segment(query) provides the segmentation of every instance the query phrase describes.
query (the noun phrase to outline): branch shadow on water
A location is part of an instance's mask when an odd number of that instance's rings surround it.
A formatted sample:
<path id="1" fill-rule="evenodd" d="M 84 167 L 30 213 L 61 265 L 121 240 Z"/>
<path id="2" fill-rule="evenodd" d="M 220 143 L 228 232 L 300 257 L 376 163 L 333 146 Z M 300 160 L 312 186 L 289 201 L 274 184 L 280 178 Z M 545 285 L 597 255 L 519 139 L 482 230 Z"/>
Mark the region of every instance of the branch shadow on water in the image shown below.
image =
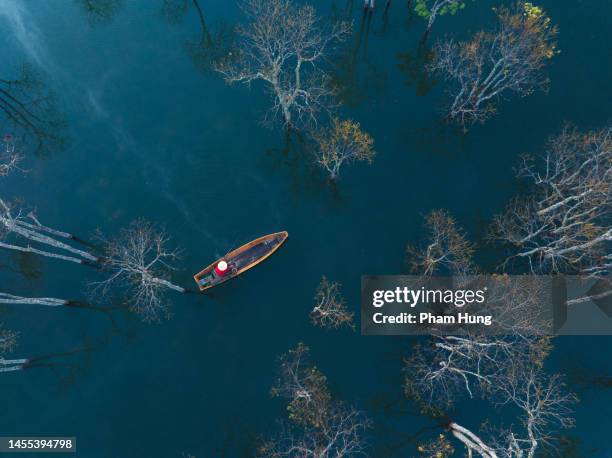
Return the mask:
<path id="1" fill-rule="evenodd" d="M 368 46 L 370 30 L 373 18 L 372 10 L 364 9 L 361 16 L 360 26 L 352 44 L 343 49 L 333 65 L 331 73 L 330 85 L 336 94 L 340 104 L 350 107 L 355 107 L 361 104 L 374 94 L 383 92 L 387 84 L 388 74 L 384 71 L 378 69 L 368 56 Z"/>
<path id="2" fill-rule="evenodd" d="M 289 191 L 294 197 L 301 198 L 306 197 L 324 199 L 327 204 L 335 208 L 340 208 L 346 205 L 349 195 L 341 189 L 336 181 L 328 179 L 316 164 L 315 147 L 308 133 L 292 129 L 286 131 L 283 144 L 279 147 L 266 149 L 261 156 L 259 162 L 267 175 L 276 175 L 280 172 L 289 178 Z"/>
<path id="3" fill-rule="evenodd" d="M 196 68 L 204 74 L 212 73 L 217 62 L 227 57 L 233 47 L 235 39 L 235 28 L 223 22 L 216 23 L 211 29 L 208 25 L 203 7 L 198 0 L 163 0 L 160 14 L 167 22 L 174 25 L 181 24 L 189 14 L 193 14 L 197 19 L 200 32 L 198 37 L 185 40 L 184 49 Z"/>
<path id="4" fill-rule="evenodd" d="M 433 57 L 433 52 L 427 45 L 426 41 L 421 40 L 416 50 L 403 52 L 398 55 L 398 61 L 397 68 L 406 76 L 405 84 L 409 87 L 414 87 L 417 96 L 421 97 L 426 95 L 438 84 L 438 80 L 428 73 L 427 66 L 431 61 Z"/>

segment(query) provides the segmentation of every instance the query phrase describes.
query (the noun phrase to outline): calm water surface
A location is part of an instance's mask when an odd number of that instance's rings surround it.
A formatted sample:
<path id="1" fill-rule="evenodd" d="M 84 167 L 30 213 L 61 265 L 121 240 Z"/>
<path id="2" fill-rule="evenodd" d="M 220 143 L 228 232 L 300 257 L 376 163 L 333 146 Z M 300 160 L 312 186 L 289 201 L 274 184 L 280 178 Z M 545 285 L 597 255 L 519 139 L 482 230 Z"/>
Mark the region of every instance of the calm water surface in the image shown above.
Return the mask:
<path id="1" fill-rule="evenodd" d="M 0 0 L 0 46 L 4 69 L 27 59 L 43 72 L 67 118 L 71 146 L 46 158 L 28 157 L 25 174 L 2 181 L 2 194 L 21 198 L 35 207 L 44 223 L 88 237 L 97 227 L 112 235 L 139 216 L 163 225 L 185 254 L 174 280 L 191 286 L 191 275 L 216 257 L 260 235 L 285 229 L 291 235 L 286 245 L 265 264 L 206 296 L 172 296 L 174 317 L 161 325 L 145 325 L 115 313 L 116 326 L 102 313 L 90 310 L 12 307 L 2 310 L 2 322 L 23 332 L 18 355 L 41 355 L 86 346 L 93 350 L 69 359 L 80 367 L 74 374 L 61 367 L 20 372 L 0 378 L 0 434 L 77 436 L 80 457 L 178 457 L 186 451 L 200 457 L 252 457 L 258 439 L 272 433 L 285 413 L 283 402 L 269 397 L 269 389 L 275 379 L 276 357 L 300 341 L 306 342 L 337 397 L 355 403 L 375 420 L 368 439 L 374 457 L 416 456 L 410 436 L 426 424 L 402 400 L 401 358 L 409 353 L 411 341 L 401 338 L 366 338 L 350 331 L 326 332 L 312 327 L 307 320 L 315 288 L 322 274 L 342 283 L 349 305 L 358 311 L 360 275 L 403 273 L 405 244 L 423 238 L 422 215 L 433 208 L 448 208 L 475 241 L 482 237 L 488 220 L 520 189 L 511 171 L 521 153 L 537 151 L 568 120 L 584 129 L 597 128 L 609 120 L 612 30 L 609 26 L 612 5 L 609 1 L 540 2 L 560 28 L 559 54 L 552 63 L 550 92 L 500 104 L 500 115 L 463 136 L 439 123 L 445 85 L 424 81 L 417 48 L 424 22 L 409 16 L 404 2 L 394 2 L 385 26 L 380 9 L 361 30 L 359 7 L 352 14 L 356 27 L 337 74 L 348 87 L 342 114 L 360 122 L 375 138 L 378 156 L 374 165 L 349 167 L 333 191 L 295 148 L 287 152 L 281 129 L 264 129 L 259 122 L 269 104 L 263 86 L 228 87 L 215 75 L 200 72 L 186 51 L 186 43 L 199 37 L 199 22 L 191 9 L 180 24 L 170 24 L 160 14 L 161 0 L 134 0 L 123 3 L 105 24 L 92 24 L 77 1 L 32 1 Z M 587 374 L 611 374 L 610 339 L 598 338 L 558 339 L 550 369 L 568 372 L 583 400 L 577 409 L 577 428 L 566 434 L 581 450 L 576 456 L 592 456 L 611 446 L 612 390 L 578 383 Z M 0 273 L 0 282 L 17 293 L 84 299 L 86 282 L 96 278 L 94 270 L 40 259 L 19 260 L 30 276 Z M 479 2 L 455 17 L 443 17 L 435 24 L 432 40 L 450 33 L 462 37 L 493 22 L 492 2 Z M 200 0 L 211 30 L 240 19 L 235 1 Z M 345 14 L 344 0 L 311 2 L 326 16 Z M 472 409 L 458 407 L 463 422 L 478 421 Z"/>

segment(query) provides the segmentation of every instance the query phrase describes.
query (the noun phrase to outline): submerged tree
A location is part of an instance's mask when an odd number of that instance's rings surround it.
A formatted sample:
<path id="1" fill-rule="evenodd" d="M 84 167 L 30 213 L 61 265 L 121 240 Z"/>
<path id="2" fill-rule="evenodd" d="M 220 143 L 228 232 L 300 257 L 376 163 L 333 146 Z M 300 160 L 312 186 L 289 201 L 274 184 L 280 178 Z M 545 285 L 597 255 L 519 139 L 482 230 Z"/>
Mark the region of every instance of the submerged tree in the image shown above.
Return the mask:
<path id="1" fill-rule="evenodd" d="M 2 328 L 0 323 L 0 373 L 17 371 L 23 369 L 28 360 L 26 359 L 5 359 L 5 355 L 13 351 L 17 344 L 19 333 Z"/>
<path id="2" fill-rule="evenodd" d="M 609 275 L 612 264 L 612 228 L 610 219 L 612 212 L 612 126 L 583 134 L 570 126 L 550 141 L 546 152 L 540 160 L 525 156 L 519 171 L 519 176 L 528 179 L 533 189 L 529 197 L 513 200 L 504 213 L 495 217 L 491 237 L 509 244 L 515 251 L 508 260 L 524 260 L 531 272 L 540 274 L 554 273 L 578 274 L 599 278 Z"/>
<path id="3" fill-rule="evenodd" d="M 74 235 L 42 225 L 32 211 L 27 212 L 19 208 L 14 208 L 0 197 L 0 248 L 27 253 L 32 253 L 48 257 L 81 264 L 88 262 L 93 263 L 97 262 L 99 258 L 84 250 L 73 246 L 67 242 L 78 240 Z M 10 243 L 5 240 L 12 236 L 18 240 L 27 242 L 27 244 Z M 39 244 L 42 248 L 36 248 L 30 245 L 31 241 Z M 49 248 L 55 250 L 50 252 Z"/>
<path id="4" fill-rule="evenodd" d="M 445 458 L 454 454 L 455 450 L 451 443 L 447 439 L 446 435 L 440 434 L 437 438 L 426 443 L 420 445 L 416 448 L 424 457 L 429 458 Z"/>
<path id="5" fill-rule="evenodd" d="M 434 210 L 425 217 L 425 224 L 428 231 L 427 244 L 425 248 L 408 245 L 407 250 L 408 258 L 412 272 L 427 276 L 435 274 L 466 275 L 475 273 L 475 267 L 472 260 L 474 252 L 474 246 L 466 237 L 462 229 L 458 227 L 455 220 L 444 210 Z"/>
<path id="6" fill-rule="evenodd" d="M 296 349 L 291 350 L 281 358 L 280 376 L 272 391 L 272 396 L 279 396 L 289 400 L 288 413 L 292 424 L 285 424 L 281 433 L 275 438 L 264 443 L 259 450 L 259 456 L 273 458 L 292 457 L 338 458 L 362 455 L 365 449 L 362 437 L 364 432 L 369 426 L 369 421 L 355 408 L 333 400 L 327 386 L 327 379 L 309 360 L 309 348 L 300 343 Z"/>
<path id="7" fill-rule="evenodd" d="M 2 292 L 0 292 L 0 304 L 30 305 L 41 305 L 54 307 L 61 306 L 67 306 L 70 302 L 66 300 L 54 298 L 36 297 L 38 298 L 19 296 Z"/>
<path id="8" fill-rule="evenodd" d="M 340 170 L 343 164 L 354 162 L 365 162 L 372 164 L 376 153 L 373 148 L 374 141 L 368 133 L 362 131 L 359 123 L 349 120 L 343 121 L 333 118 L 331 128 L 324 128 L 315 133 L 313 137 L 315 141 L 317 150 L 316 155 L 317 164 L 330 174 L 330 179 L 335 180 L 339 175 Z"/>
<path id="9" fill-rule="evenodd" d="M 487 300 L 483 306 L 487 313 L 494 315 L 500 335 L 481 335 L 472 331 L 459 335 L 443 335 L 435 333 L 425 342 L 415 347 L 411 356 L 406 361 L 405 394 L 418 403 L 424 413 L 437 418 L 441 426 L 465 447 L 468 456 L 478 455 L 487 458 L 534 457 L 549 445 L 555 432 L 573 424 L 569 409 L 575 400 L 573 395 L 565 393 L 560 376 L 544 374 L 543 362 L 551 350 L 550 338 L 538 336 L 548 329 L 549 318 L 542 310 L 541 301 L 543 286 L 537 279 L 527 277 L 517 279 L 502 275 L 488 283 Z M 463 276 L 472 282 L 478 269 L 472 260 L 474 249 L 455 222 L 446 212 L 437 210 L 425 218 L 430 232 L 426 248 L 409 248 L 414 272 L 428 275 L 440 273 Z M 472 402 L 483 400 L 499 408 L 518 408 L 520 423 L 505 429 L 501 426 L 486 431 L 486 437 L 477 435 L 473 430 L 448 417 L 448 412 L 464 394 Z M 419 445 L 419 451 L 429 457 L 446 457 L 453 453 L 454 447 L 443 434 L 437 440 Z"/>
<path id="10" fill-rule="evenodd" d="M 8 175 L 19 167 L 19 164 L 23 158 L 21 154 L 16 150 L 15 139 L 11 134 L 6 134 L 2 139 L 2 144 L 0 144 L 0 178 Z"/>
<path id="11" fill-rule="evenodd" d="M 573 426 L 574 421 L 571 415 L 572 404 L 576 402 L 575 395 L 565 392 L 563 380 L 557 375 L 546 375 L 542 367 L 543 361 L 550 351 L 549 338 L 478 336 L 468 338 L 453 336 L 437 336 L 429 345 L 418 347 L 410 358 L 406 360 L 406 392 L 408 396 L 419 401 L 424 408 L 434 410 L 450 408 L 465 392 L 473 402 L 479 398 L 501 408 L 508 406 L 518 409 L 520 424 L 488 431 L 487 438 L 481 437 L 468 428 L 450 420 L 445 426 L 456 439 L 464 445 L 469 457 L 475 453 L 485 458 L 512 457 L 523 456 L 531 458 L 551 444 L 556 431 Z"/>
<path id="12" fill-rule="evenodd" d="M 257 0 L 244 0 L 243 7 L 249 21 L 247 25 L 237 30 L 242 39 L 241 47 L 233 51 L 217 66 L 217 70 L 223 75 L 228 83 L 242 82 L 248 84 L 260 80 L 268 84 L 274 101 L 272 115 L 282 115 L 285 126 L 289 128 L 305 123 L 316 122 L 317 112 L 328 110 L 333 104 L 331 100 L 332 92 L 329 86 L 329 78 L 321 68 L 321 62 L 333 43 L 344 38 L 350 29 L 349 24 L 341 23 L 327 27 L 320 24 L 313 7 L 309 5 L 298 6 L 289 0 L 271 0 L 264 2 Z"/>
<path id="13" fill-rule="evenodd" d="M 438 16 L 449 14 L 453 15 L 465 7 L 465 1 L 459 0 L 416 0 L 415 6 L 415 10 L 418 15 L 428 20 L 427 27 L 427 32 L 429 32 Z"/>
<path id="14" fill-rule="evenodd" d="M 65 123 L 57 111 L 54 96 L 31 66 L 24 64 L 19 75 L 13 79 L 0 79 L 0 114 L 3 114 L 7 125 L 13 132 L 10 136 L 23 138 L 25 142 L 32 145 L 36 152 L 44 153 L 62 146 L 64 142 L 63 134 Z"/>
<path id="15" fill-rule="evenodd" d="M 543 72 L 549 61 L 556 53 L 556 42 L 557 28 L 551 24 L 550 20 L 542 9 L 527 2 L 521 2 L 510 8 L 500 7 L 496 10 L 498 25 L 496 29 L 490 32 L 480 31 L 471 40 L 464 42 L 457 42 L 451 39 L 436 44 L 433 59 L 429 66 L 429 71 L 438 73 L 452 84 L 450 91 L 452 101 L 448 109 L 448 117 L 464 127 L 479 122 L 483 122 L 496 112 L 496 104 L 502 96 L 514 93 L 524 96 L 528 95 L 539 89 L 546 89 L 549 81 Z"/>
<path id="16" fill-rule="evenodd" d="M 340 284 L 336 282 L 331 282 L 324 276 L 323 276 L 315 294 L 315 305 L 310 315 L 313 324 L 327 328 L 338 328 L 345 324 L 354 327 L 353 320 L 354 316 L 352 312 L 347 309 L 344 299 L 340 291 Z"/>
<path id="17" fill-rule="evenodd" d="M 168 303 L 165 297 L 166 290 L 172 290 L 182 293 L 187 293 L 186 289 L 173 283 L 169 280 L 170 274 L 174 269 L 172 263 L 180 257 L 178 250 L 167 249 L 168 236 L 154 227 L 151 223 L 143 220 L 136 220 L 127 228 L 122 230 L 118 238 L 110 240 L 98 235 L 103 247 L 104 255 L 101 261 L 103 269 L 109 272 L 109 278 L 92 284 L 92 291 L 103 296 L 107 295 L 114 286 L 127 290 L 127 302 L 131 310 L 139 314 L 147 322 L 157 322 L 170 316 Z"/>

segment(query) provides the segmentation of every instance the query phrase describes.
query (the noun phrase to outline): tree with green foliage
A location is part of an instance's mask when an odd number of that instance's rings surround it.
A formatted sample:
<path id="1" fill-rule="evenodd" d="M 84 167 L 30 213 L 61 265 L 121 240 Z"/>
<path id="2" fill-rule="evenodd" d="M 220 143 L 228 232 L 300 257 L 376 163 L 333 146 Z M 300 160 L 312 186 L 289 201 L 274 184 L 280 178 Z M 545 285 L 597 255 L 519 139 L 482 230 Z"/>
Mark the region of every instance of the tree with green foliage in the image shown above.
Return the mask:
<path id="1" fill-rule="evenodd" d="M 454 15 L 465 7 L 466 2 L 461 0 L 416 0 L 415 7 L 415 12 L 420 16 L 427 19 L 427 32 L 429 32 L 438 16 L 447 15 L 447 14 Z"/>

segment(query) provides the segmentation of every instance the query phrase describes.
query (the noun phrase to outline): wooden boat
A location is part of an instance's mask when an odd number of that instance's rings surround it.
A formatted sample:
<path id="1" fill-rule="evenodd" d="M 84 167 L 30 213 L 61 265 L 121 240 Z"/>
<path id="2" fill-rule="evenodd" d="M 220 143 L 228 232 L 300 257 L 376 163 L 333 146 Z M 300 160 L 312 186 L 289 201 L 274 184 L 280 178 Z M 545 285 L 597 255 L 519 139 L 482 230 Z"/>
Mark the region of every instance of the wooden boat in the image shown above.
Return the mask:
<path id="1" fill-rule="evenodd" d="M 258 238 L 232 251 L 214 262 L 194 276 L 194 278 L 200 290 L 204 291 L 239 275 L 263 261 L 275 252 L 285 241 L 288 237 L 288 233 L 283 231 Z M 215 271 L 215 267 L 220 261 L 225 261 L 229 267 L 229 271 L 221 276 Z"/>

